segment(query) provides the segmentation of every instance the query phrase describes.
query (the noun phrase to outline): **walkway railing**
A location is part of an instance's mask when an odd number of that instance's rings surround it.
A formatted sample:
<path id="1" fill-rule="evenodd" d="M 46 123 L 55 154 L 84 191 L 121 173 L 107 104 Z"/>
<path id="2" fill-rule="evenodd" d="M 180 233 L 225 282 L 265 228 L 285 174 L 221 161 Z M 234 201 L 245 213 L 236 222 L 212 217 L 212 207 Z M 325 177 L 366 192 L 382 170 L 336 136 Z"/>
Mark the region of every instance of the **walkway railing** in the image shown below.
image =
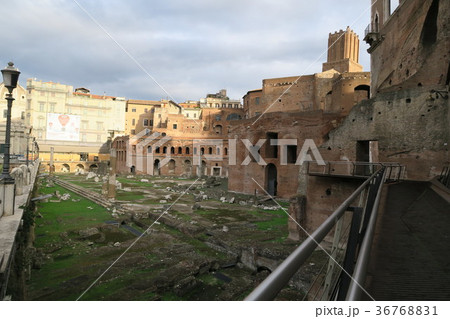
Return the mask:
<path id="1" fill-rule="evenodd" d="M 438 179 L 440 182 L 448 188 L 450 187 L 450 167 L 448 166 L 444 166 L 442 170 L 440 175 Z"/>
<path id="2" fill-rule="evenodd" d="M 308 162 L 307 171 L 309 175 L 323 176 L 352 177 L 363 178 L 365 179 L 369 177 L 376 171 L 384 167 L 389 167 L 388 174 L 386 178 L 391 181 L 397 181 L 403 178 L 406 167 L 399 163 L 389 162 L 361 162 L 339 161 L 327 161 L 324 165 L 320 165 L 316 162 Z"/>
<path id="3" fill-rule="evenodd" d="M 377 163 L 380 167 L 366 180 L 290 255 L 245 299 L 249 301 L 264 300 L 272 300 L 284 288 L 299 269 L 327 236 L 334 236 L 331 250 L 327 253 L 329 258 L 328 267 L 322 267 L 327 273 L 318 275 L 316 280 L 305 298 L 309 300 L 345 300 L 349 292 L 349 298 L 354 299 L 359 298 L 365 277 L 365 271 L 373 235 L 382 186 L 388 175 L 394 176 L 393 170 L 400 174 L 397 163 L 390 165 Z M 345 226 L 345 212 L 352 212 L 352 217 Z M 351 206 L 355 201 L 359 201 L 356 206 Z M 356 267 L 353 260 L 357 260 Z"/>

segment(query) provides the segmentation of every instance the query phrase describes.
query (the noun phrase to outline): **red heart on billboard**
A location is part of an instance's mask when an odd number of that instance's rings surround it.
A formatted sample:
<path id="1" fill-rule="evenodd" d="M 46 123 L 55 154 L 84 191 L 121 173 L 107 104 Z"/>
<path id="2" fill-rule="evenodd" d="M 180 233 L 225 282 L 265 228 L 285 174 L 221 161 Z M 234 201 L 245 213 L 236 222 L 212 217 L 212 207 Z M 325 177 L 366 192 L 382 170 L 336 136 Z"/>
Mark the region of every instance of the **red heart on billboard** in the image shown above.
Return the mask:
<path id="1" fill-rule="evenodd" d="M 68 123 L 70 118 L 69 117 L 69 116 L 65 114 L 62 114 L 58 116 L 58 119 L 61 124 L 63 127 Z"/>

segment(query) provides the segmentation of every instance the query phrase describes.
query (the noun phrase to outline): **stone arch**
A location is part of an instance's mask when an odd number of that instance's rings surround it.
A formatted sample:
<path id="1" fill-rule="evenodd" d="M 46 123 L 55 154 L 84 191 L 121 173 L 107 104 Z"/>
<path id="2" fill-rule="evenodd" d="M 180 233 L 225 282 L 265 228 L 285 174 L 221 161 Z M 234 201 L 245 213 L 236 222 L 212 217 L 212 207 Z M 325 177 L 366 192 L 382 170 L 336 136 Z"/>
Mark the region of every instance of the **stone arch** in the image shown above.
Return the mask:
<path id="1" fill-rule="evenodd" d="M 266 166 L 265 172 L 266 182 L 266 190 L 270 196 L 276 196 L 277 194 L 277 169 L 275 165 L 271 163 Z"/>
<path id="2" fill-rule="evenodd" d="M 153 171 L 153 175 L 155 175 L 159 176 L 160 174 L 160 161 L 159 159 L 155 159 L 154 162 L 153 167 L 154 167 Z"/>
<path id="3" fill-rule="evenodd" d="M 182 146 L 178 147 L 178 154 L 182 154 L 182 147 L 180 147 Z"/>
<path id="4" fill-rule="evenodd" d="M 184 172 L 188 177 L 192 176 L 192 164 L 190 160 L 185 160 L 183 164 L 184 166 Z"/>
<path id="5" fill-rule="evenodd" d="M 203 159 L 201 162 L 201 165 L 199 165 L 198 170 L 198 176 L 201 176 L 199 177 L 206 175 L 207 171 L 207 164 Z"/>
<path id="6" fill-rule="evenodd" d="M 362 100 L 369 99 L 370 97 L 370 87 L 371 86 L 362 84 L 357 86 L 354 89 L 355 102 L 357 103 Z"/>
<path id="7" fill-rule="evenodd" d="M 436 42 L 437 38 L 438 25 L 437 24 L 438 20 L 439 6 L 439 0 L 433 0 L 428 10 L 422 29 L 420 39 L 421 43 L 424 48 L 428 48 Z"/>
<path id="8" fill-rule="evenodd" d="M 170 149 L 170 154 L 175 154 L 175 147 L 172 146 Z"/>
<path id="9" fill-rule="evenodd" d="M 77 164 L 75 168 L 75 172 L 77 173 L 84 174 L 85 169 L 84 165 L 80 164 Z"/>
<path id="10" fill-rule="evenodd" d="M 95 172 L 95 174 L 98 170 L 98 165 L 96 164 L 91 164 L 89 167 L 89 171 L 91 172 Z"/>
<path id="11" fill-rule="evenodd" d="M 65 173 L 69 173 L 70 171 L 70 167 L 67 163 L 63 163 L 65 164 L 62 164 L 61 168 L 61 172 Z"/>
<path id="12" fill-rule="evenodd" d="M 175 172 L 176 163 L 174 159 L 171 159 L 168 163 L 168 170 L 169 174 L 174 174 Z"/>

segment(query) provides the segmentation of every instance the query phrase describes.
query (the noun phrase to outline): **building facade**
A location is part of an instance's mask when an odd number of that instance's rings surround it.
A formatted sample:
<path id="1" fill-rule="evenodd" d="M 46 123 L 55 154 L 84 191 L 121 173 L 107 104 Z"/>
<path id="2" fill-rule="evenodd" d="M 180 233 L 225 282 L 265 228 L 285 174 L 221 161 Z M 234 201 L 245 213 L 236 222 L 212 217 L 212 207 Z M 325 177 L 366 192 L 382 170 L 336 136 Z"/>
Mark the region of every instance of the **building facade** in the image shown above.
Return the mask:
<path id="1" fill-rule="evenodd" d="M 371 55 L 372 75 L 371 98 L 355 105 L 343 121 L 333 130 L 329 132 L 325 141 L 317 148 L 325 161 L 336 161 L 350 164 L 345 167 L 350 171 L 352 162 L 376 163 L 381 162 L 397 163 L 402 165 L 401 179 L 416 181 L 429 181 L 439 176 L 443 168 L 449 166 L 450 117 L 449 98 L 449 74 L 450 66 L 448 57 L 450 49 L 448 18 L 450 14 L 450 5 L 449 1 L 429 0 L 405 0 L 398 2 L 385 0 L 372 3 L 371 21 L 366 31 L 365 41 L 369 44 L 369 51 Z M 304 196 L 306 205 L 299 215 L 304 216 L 302 223 L 307 230 L 316 229 L 341 202 L 351 194 L 362 181 L 354 178 L 342 178 L 330 176 L 314 176 L 300 170 L 298 196 Z"/>
<path id="2" fill-rule="evenodd" d="M 121 173 L 132 173 L 154 175 L 185 176 L 189 177 L 205 175 L 223 177 L 228 176 L 228 161 L 229 155 L 228 134 L 231 126 L 243 117 L 243 110 L 239 108 L 235 109 L 221 108 L 201 108 L 183 107 L 171 101 L 162 100 L 160 106 L 155 108 L 153 114 L 153 125 L 150 129 L 141 131 L 134 135 L 118 137 L 114 140 L 113 147 L 116 151 L 117 157 L 116 172 Z"/>
<path id="3" fill-rule="evenodd" d="M 161 107 L 161 101 L 139 100 L 127 100 L 126 105 L 125 128 L 125 135 L 134 135 L 140 132 L 145 129 L 152 129 L 154 120 L 153 116 L 156 107 Z"/>
<path id="4" fill-rule="evenodd" d="M 125 99 L 102 95 L 91 94 L 87 89 L 81 88 L 74 91 L 72 86 L 58 83 L 40 81 L 33 79 L 27 79 L 27 92 L 26 121 L 30 127 L 39 145 L 39 156 L 43 165 L 49 170 L 53 170 L 57 172 L 70 172 L 81 170 L 97 169 L 101 162 L 109 161 L 109 148 L 108 141 L 112 136 L 125 133 L 125 113 L 126 103 Z"/>
<path id="5" fill-rule="evenodd" d="M 218 93 L 212 94 L 207 94 L 206 98 L 201 98 L 199 103 L 201 108 L 242 108 L 242 104 L 240 100 L 235 100 L 231 99 L 227 96 L 227 92 L 226 89 L 221 89 Z"/>
<path id="6" fill-rule="evenodd" d="M 326 141 L 329 132 L 339 124 L 358 102 L 369 98 L 370 90 L 370 72 L 362 72 L 362 67 L 358 64 L 359 56 L 359 38 L 353 31 L 348 28 L 344 31 L 340 31 L 329 35 L 328 59 L 323 65 L 323 72 L 314 74 L 270 79 L 263 80 L 262 89 L 250 91 L 244 96 L 244 109 L 246 120 L 238 122 L 232 129 L 232 137 L 239 139 L 236 150 L 237 158 L 236 165 L 229 168 L 229 190 L 249 194 L 257 192 L 287 198 L 297 193 L 298 179 L 292 177 L 298 175 L 303 150 L 314 145 L 320 145 Z M 242 142 L 245 138 L 254 146 L 260 143 L 258 151 L 262 162 L 249 155 L 249 146 Z M 275 145 L 275 143 L 285 143 L 285 145 Z M 250 157 L 250 162 L 245 160 Z"/>
<path id="7" fill-rule="evenodd" d="M 14 99 L 11 111 L 11 124 L 10 147 L 10 154 L 12 157 L 12 163 L 16 162 L 15 159 L 25 159 L 27 150 L 27 143 L 29 143 L 29 152 L 31 152 L 34 146 L 30 133 L 30 126 L 26 121 L 27 92 L 19 83 L 16 89 L 14 89 L 12 94 Z M 6 124 L 7 112 L 7 101 L 5 98 L 8 91 L 4 86 L 3 83 L 0 83 L 0 110 L 1 114 L 0 123 L 0 154 L 4 154 L 4 145 Z"/>

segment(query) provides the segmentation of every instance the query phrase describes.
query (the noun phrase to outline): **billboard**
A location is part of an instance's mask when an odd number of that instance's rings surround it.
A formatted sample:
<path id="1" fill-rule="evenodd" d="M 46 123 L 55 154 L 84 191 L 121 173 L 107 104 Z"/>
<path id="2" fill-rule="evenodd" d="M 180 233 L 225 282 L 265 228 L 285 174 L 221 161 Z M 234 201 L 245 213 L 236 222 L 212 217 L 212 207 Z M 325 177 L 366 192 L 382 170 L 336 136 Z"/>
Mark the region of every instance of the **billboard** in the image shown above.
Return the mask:
<path id="1" fill-rule="evenodd" d="M 80 141 L 80 115 L 74 115 L 55 113 L 47 113 L 47 130 L 46 139 L 49 140 L 72 141 Z"/>

